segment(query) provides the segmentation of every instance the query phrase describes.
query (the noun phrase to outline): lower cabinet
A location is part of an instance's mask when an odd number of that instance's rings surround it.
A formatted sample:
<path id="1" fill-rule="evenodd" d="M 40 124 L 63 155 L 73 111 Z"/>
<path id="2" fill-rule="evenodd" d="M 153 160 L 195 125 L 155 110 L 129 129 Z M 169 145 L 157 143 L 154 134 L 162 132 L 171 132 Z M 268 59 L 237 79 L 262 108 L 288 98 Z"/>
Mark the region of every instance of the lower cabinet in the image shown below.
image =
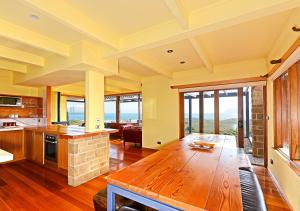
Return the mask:
<path id="1" fill-rule="evenodd" d="M 24 135 L 25 155 L 26 159 L 36 162 L 40 164 L 44 164 L 44 133 L 42 132 L 27 130 L 25 130 Z"/>
<path id="2" fill-rule="evenodd" d="M 64 169 L 67 170 L 68 168 L 68 140 L 63 139 L 59 139 L 58 142 L 58 168 Z"/>
<path id="3" fill-rule="evenodd" d="M 0 149 L 2 149 L 13 154 L 14 160 L 24 159 L 24 145 L 23 130 L 15 130 L 13 131 L 1 131 L 0 134 Z"/>

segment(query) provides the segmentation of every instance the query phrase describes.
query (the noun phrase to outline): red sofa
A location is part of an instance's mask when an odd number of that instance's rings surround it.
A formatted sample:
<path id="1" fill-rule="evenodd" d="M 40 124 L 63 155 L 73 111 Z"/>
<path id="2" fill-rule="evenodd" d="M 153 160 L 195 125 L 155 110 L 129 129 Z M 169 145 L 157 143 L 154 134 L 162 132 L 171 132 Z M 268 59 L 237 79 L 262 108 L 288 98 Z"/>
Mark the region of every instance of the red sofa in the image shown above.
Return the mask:
<path id="1" fill-rule="evenodd" d="M 142 147 L 142 128 L 140 127 L 130 126 L 128 126 L 123 128 L 123 138 L 124 148 L 126 142 L 130 142 L 132 143 L 139 144 L 140 147 Z"/>

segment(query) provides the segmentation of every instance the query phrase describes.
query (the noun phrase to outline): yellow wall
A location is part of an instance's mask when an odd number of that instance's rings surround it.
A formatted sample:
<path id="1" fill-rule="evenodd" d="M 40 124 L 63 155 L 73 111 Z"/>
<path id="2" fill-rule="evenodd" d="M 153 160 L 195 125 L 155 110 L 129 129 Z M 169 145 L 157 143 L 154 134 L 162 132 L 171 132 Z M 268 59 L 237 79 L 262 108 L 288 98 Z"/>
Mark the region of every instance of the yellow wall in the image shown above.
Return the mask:
<path id="1" fill-rule="evenodd" d="M 51 95 L 51 122 L 56 122 L 57 120 L 57 92 L 52 92 Z"/>
<path id="2" fill-rule="evenodd" d="M 67 97 L 63 96 L 61 96 L 60 112 L 60 117 L 61 121 L 67 121 Z"/>
<path id="3" fill-rule="evenodd" d="M 53 91 L 51 95 L 51 122 L 56 122 L 57 120 L 57 92 Z M 60 121 L 67 121 L 67 97 L 63 96 L 61 96 L 60 113 Z"/>
<path id="4" fill-rule="evenodd" d="M 13 84 L 13 72 L 4 70 L 0 70 L 0 82 L 1 80 L 0 87 L 0 94 L 22 95 L 25 96 L 39 96 L 39 92 L 38 88 L 34 87 L 21 86 Z"/>
<path id="5" fill-rule="evenodd" d="M 172 80 L 162 76 L 147 77 L 143 79 L 142 93 L 143 95 L 143 146 L 149 148 L 158 148 L 161 146 L 156 144 L 158 140 L 161 141 L 163 145 L 179 137 L 179 107 L 178 90 L 174 90 L 170 88 L 171 85 L 180 84 L 185 84 L 212 81 L 235 79 L 250 77 L 257 77 L 266 73 L 266 64 L 264 60 L 253 60 L 251 61 L 246 61 L 237 63 L 218 66 L 215 67 L 214 73 L 211 73 L 204 69 L 198 69 L 174 73 Z"/>
<path id="6" fill-rule="evenodd" d="M 177 90 L 171 90 L 170 85 L 172 84 L 172 80 L 159 76 L 147 78 L 143 81 L 142 93 L 143 95 L 142 111 L 143 129 L 143 147 L 152 148 L 157 148 L 161 145 L 156 144 L 157 141 L 161 141 L 163 145 L 169 142 L 178 138 L 179 126 L 179 114 L 178 116 L 179 109 L 178 98 L 178 94 Z"/>

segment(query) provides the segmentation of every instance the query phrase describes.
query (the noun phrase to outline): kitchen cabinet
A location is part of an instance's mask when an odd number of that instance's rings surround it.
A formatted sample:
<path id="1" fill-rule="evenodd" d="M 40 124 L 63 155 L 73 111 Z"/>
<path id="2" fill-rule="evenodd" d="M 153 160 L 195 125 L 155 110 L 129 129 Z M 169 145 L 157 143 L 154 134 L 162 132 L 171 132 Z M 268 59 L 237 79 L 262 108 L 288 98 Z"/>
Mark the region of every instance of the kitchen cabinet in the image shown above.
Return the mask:
<path id="1" fill-rule="evenodd" d="M 58 168 L 64 169 L 67 170 L 68 168 L 68 140 L 64 139 L 59 139 L 58 142 Z"/>
<path id="2" fill-rule="evenodd" d="M 34 160 L 33 155 L 33 149 L 34 135 L 34 131 L 25 131 L 24 134 L 24 139 L 25 151 L 25 155 L 26 159 L 33 160 Z"/>
<path id="3" fill-rule="evenodd" d="M 0 134 L 0 149 L 4 150 L 13 154 L 14 160 L 19 160 L 24 158 L 24 145 L 23 130 L 13 130 L 11 131 L 1 131 Z"/>
<path id="4" fill-rule="evenodd" d="M 25 145 L 25 155 L 26 159 L 36 162 L 40 164 L 44 164 L 44 133 L 42 132 L 27 130 L 25 130 L 25 141 L 24 139 Z"/>

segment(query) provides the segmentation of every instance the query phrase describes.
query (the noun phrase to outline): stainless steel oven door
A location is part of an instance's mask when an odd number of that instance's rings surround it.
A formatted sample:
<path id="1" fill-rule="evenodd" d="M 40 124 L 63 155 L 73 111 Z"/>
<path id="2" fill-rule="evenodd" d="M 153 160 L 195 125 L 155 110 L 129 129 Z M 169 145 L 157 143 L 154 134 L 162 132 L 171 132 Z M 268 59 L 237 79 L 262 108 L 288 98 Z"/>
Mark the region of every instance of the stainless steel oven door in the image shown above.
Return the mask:
<path id="1" fill-rule="evenodd" d="M 53 141 L 47 140 L 45 140 L 45 160 L 54 161 L 52 162 L 57 162 L 57 140 Z"/>

